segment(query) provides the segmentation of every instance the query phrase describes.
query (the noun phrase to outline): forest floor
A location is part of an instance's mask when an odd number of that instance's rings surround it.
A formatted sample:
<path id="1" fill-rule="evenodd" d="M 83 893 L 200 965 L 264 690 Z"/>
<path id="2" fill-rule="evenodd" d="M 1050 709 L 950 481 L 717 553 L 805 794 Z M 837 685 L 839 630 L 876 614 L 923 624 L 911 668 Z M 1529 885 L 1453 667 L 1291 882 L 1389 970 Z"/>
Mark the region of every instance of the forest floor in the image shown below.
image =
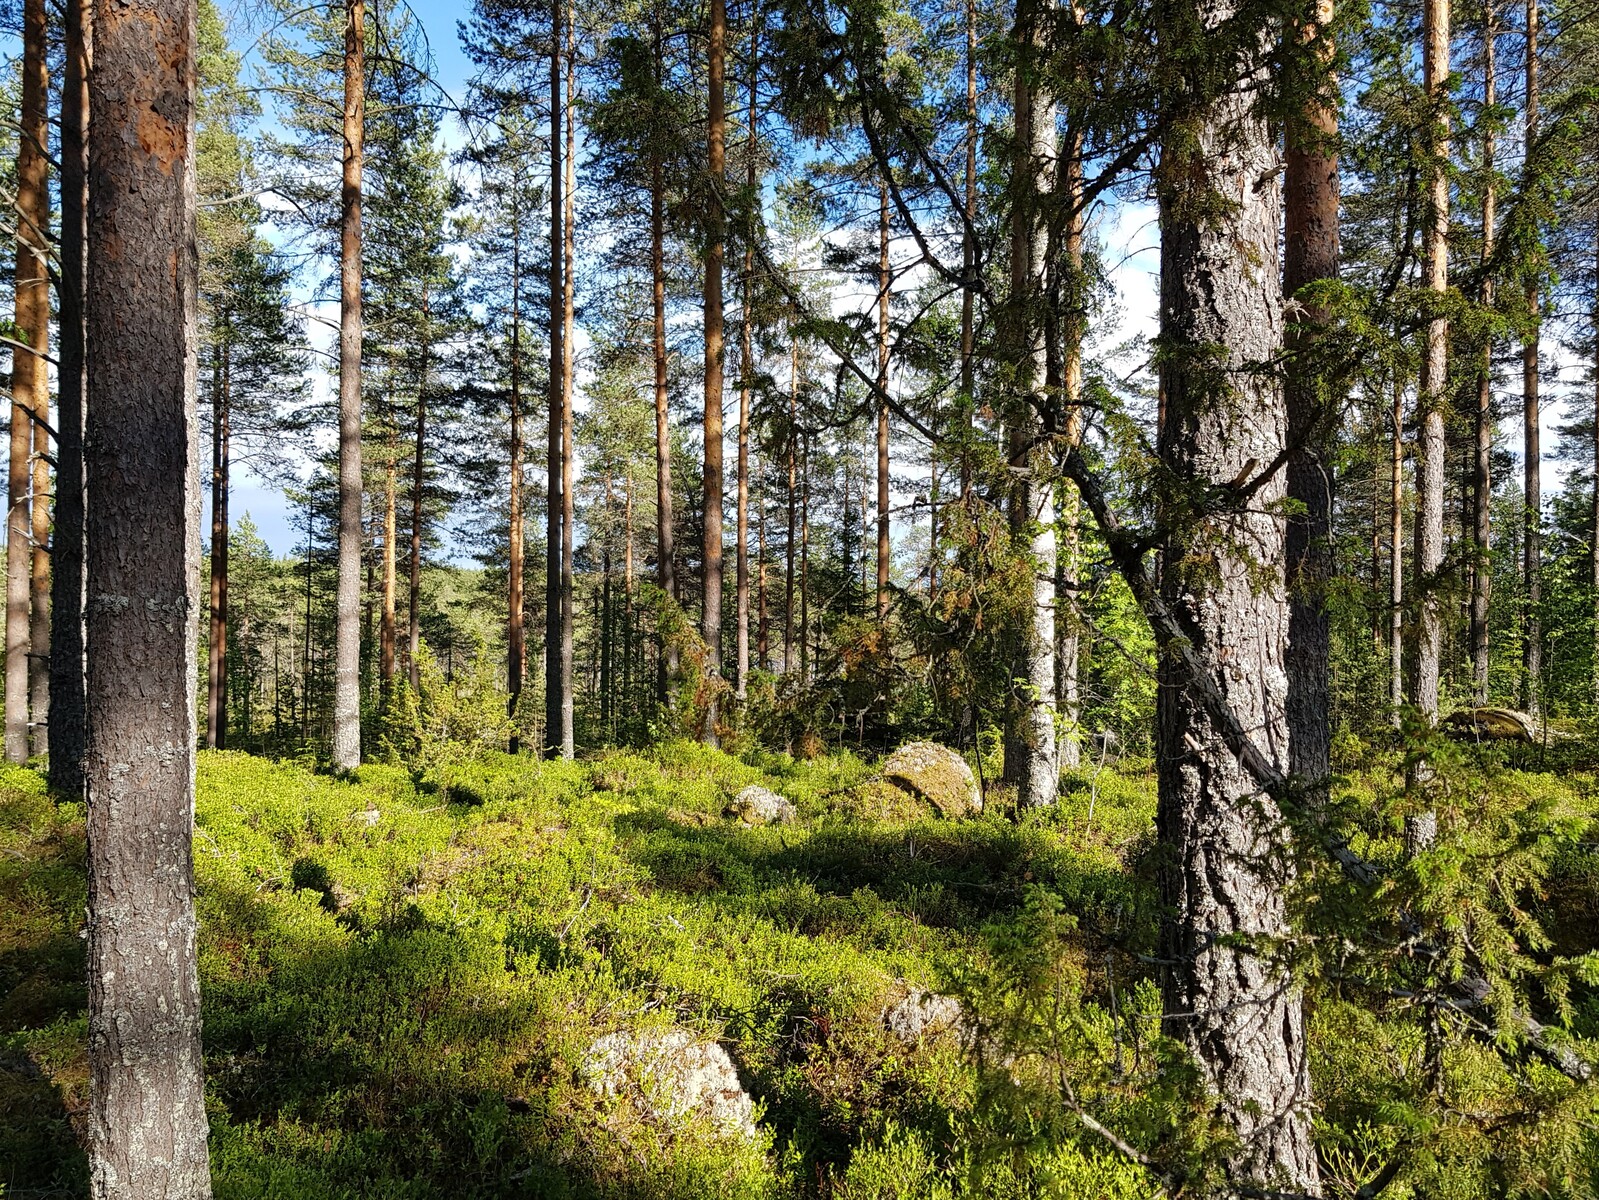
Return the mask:
<path id="1" fill-rule="evenodd" d="M 219 1198 L 523 1197 L 688 1200 L 748 1197 L 901 1200 L 1049 1197 L 1123 1200 L 1160 1194 L 1154 1179 L 1111 1151 L 1074 1116 L 1079 1098 L 1143 1145 L 1170 1144 L 1197 1115 L 1159 1038 L 1153 871 L 1154 780 L 1144 763 L 1067 774 L 1059 807 L 1018 820 L 999 803 L 963 822 L 874 806 L 874 767 L 845 752 L 806 762 L 760 753 L 741 760 L 687 742 L 564 764 L 494 753 L 419 772 L 374 764 L 347 780 L 237 753 L 200 755 L 195 846 L 211 1149 Z M 0 766 L 0 1198 L 85 1195 L 81 1138 L 86 1102 L 84 806 L 52 799 L 34 770 Z M 1311 1006 L 1318 1131 L 1330 1188 L 1353 1191 L 1416 1122 L 1402 1087 L 1426 1047 L 1408 1030 L 1328 991 Z M 650 1066 L 630 1086 L 597 1086 L 597 1054 L 666 1032 L 685 1042 L 724 1048 L 754 1103 L 755 1126 L 739 1131 L 663 1100 Z M 1599 932 L 1599 869 L 1587 850 L 1548 903 L 1563 912 L 1565 953 L 1591 949 Z M 1494 795 L 1547 797 L 1593 815 L 1593 777 L 1511 771 L 1493 775 Z M 1431 1167 L 1463 1196 L 1498 1193 L 1479 1169 L 1486 1149 L 1466 1123 Z M 790 824 L 747 826 L 723 815 L 729 799 L 752 782 L 780 791 L 799 811 Z M 1379 814 L 1398 758 L 1348 783 Z M 1468 1082 L 1476 1107 L 1511 1112 L 1521 1092 Z M 1398 818 L 1388 815 L 1363 851 L 1396 857 Z M 1599 1032 L 1599 1001 L 1582 999 L 1579 1029 Z"/>
<path id="2" fill-rule="evenodd" d="M 1145 775 L 1085 774 L 1056 812 L 1019 824 L 994 811 L 970 821 L 863 819 L 854 801 L 874 780 L 870 766 L 845 753 L 802 764 L 781 756 L 746 763 L 690 743 L 566 764 L 496 755 L 426 774 L 370 765 L 348 782 L 233 752 L 200 756 L 195 847 L 213 1168 L 218 1197 L 676 1197 L 949 1195 L 981 1104 L 968 1036 L 937 1024 L 917 1037 L 894 1033 L 884 1015 L 914 991 L 960 994 L 971 1012 L 996 993 L 986 969 L 1047 886 L 1081 917 L 1124 927 L 1149 910 L 1148 886 L 1132 868 L 1152 829 L 1153 783 Z M 0 1197 L 84 1195 L 86 1168 L 78 1143 L 86 1103 L 83 807 L 50 799 L 36 772 L 0 769 Z M 756 1138 L 598 1093 L 586 1068 L 598 1036 L 670 1025 L 726 1047 L 755 1102 Z M 1051 1150 L 1048 1173 L 1064 1186 L 1074 1177 L 1106 1197 L 1153 1191 L 1135 1168 L 1109 1160 L 1092 1140 Z M 729 798 L 750 782 L 776 788 L 799 808 L 793 823 L 750 828 L 722 815 Z"/>

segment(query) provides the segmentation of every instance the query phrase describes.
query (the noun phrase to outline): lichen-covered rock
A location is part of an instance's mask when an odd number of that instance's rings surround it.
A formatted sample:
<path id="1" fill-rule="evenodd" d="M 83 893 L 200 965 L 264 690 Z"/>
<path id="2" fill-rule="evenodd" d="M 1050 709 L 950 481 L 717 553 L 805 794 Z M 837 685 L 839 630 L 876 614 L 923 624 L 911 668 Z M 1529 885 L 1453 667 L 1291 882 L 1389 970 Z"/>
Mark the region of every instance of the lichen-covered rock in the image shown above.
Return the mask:
<path id="1" fill-rule="evenodd" d="M 724 815 L 735 818 L 747 824 L 756 825 L 792 822 L 797 814 L 793 804 L 779 794 L 759 785 L 748 785 L 724 808 Z"/>
<path id="2" fill-rule="evenodd" d="M 1536 720 L 1527 714 L 1519 711 L 1493 707 L 1479 707 L 1456 711 L 1444 720 L 1456 732 L 1487 740 L 1503 740 L 1535 743 L 1541 740 L 1541 728 Z"/>
<path id="3" fill-rule="evenodd" d="M 932 1036 L 948 1033 L 964 1036 L 970 1028 L 970 1021 L 959 1001 L 952 997 L 913 987 L 904 998 L 887 1008 L 883 1015 L 884 1024 L 899 1041 L 907 1045 L 915 1045 Z"/>
<path id="4" fill-rule="evenodd" d="M 598 1096 L 626 1098 L 642 1118 L 664 1124 L 700 1119 L 706 1121 L 727 1135 L 753 1139 L 758 1137 L 751 1098 L 744 1089 L 729 1055 L 721 1045 L 700 1039 L 685 1029 L 664 1029 L 613 1033 L 600 1037 L 589 1046 L 582 1069 L 589 1086 Z"/>
<path id="5" fill-rule="evenodd" d="M 883 776 L 892 783 L 917 795 L 933 806 L 943 818 L 957 819 L 980 812 L 982 808 L 982 797 L 971 768 L 961 756 L 949 748 L 930 742 L 913 742 L 900 747 L 885 760 L 882 767 Z"/>

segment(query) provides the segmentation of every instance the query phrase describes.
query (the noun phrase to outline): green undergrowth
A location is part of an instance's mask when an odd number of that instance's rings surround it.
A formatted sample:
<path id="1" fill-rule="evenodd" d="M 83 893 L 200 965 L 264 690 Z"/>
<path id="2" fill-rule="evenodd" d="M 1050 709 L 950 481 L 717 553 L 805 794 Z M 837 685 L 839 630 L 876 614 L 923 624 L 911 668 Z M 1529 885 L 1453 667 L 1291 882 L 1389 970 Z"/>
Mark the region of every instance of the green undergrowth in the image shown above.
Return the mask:
<path id="1" fill-rule="evenodd" d="M 1068 773 L 1059 807 L 1021 820 L 992 809 L 976 820 L 862 819 L 858 798 L 876 785 L 872 766 L 845 753 L 808 762 L 759 753 L 739 760 L 688 742 L 567 764 L 496 754 L 453 760 L 423 773 L 373 764 L 346 780 L 235 753 L 200 755 L 195 846 L 213 1170 L 218 1197 L 603 1197 L 607 1198 L 838 1197 L 844 1200 L 1156 1196 L 1157 1181 L 1084 1127 L 1073 1105 L 1084 1102 L 1139 1147 L 1203 1157 L 1216 1140 L 1192 1098 L 1191 1079 L 1161 1037 L 1152 856 L 1154 781 L 1146 772 L 1091 768 Z M 0 767 L 0 1196 L 84 1195 L 83 807 L 53 800 L 32 771 Z M 600 1035 L 669 1025 L 724 1044 L 755 1102 L 761 1137 L 753 1143 L 686 1120 L 663 1126 L 587 1086 L 585 1050 Z M 1405 1137 L 1402 1075 L 1420 1051 L 1386 1021 L 1330 1000 L 1316 1010 L 1317 1064 L 1332 1109 L 1348 1120 L 1317 1131 L 1351 1179 Z M 912 988 L 958 995 L 974 1018 L 970 1031 L 901 1042 L 883 1017 Z M 775 788 L 798 806 L 793 824 L 748 828 L 722 815 L 728 800 L 750 782 Z M 1564 936 L 1581 942 L 1594 921 L 1589 860 L 1573 849 Z M 1495 1194 L 1451 1185 L 1437 1194 Z"/>

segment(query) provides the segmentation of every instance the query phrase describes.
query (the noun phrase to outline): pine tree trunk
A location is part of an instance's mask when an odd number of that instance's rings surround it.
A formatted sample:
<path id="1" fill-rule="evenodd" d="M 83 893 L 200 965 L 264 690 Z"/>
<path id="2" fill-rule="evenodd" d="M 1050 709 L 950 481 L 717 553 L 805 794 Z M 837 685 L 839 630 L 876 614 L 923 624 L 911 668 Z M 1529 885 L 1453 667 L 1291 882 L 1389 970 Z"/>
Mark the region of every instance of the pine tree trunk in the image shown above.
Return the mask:
<path id="1" fill-rule="evenodd" d="M 811 677 L 811 662 L 809 648 L 809 556 L 810 446 L 808 433 L 802 447 L 800 513 L 800 576 L 799 581 L 800 603 L 799 659 L 801 680 L 808 683 Z"/>
<path id="2" fill-rule="evenodd" d="M 429 325 L 429 303 L 427 290 L 424 286 L 422 306 L 423 324 L 422 360 L 418 383 L 414 433 L 414 453 L 411 486 L 411 510 L 408 570 L 408 638 L 407 657 L 408 677 L 413 693 L 420 689 L 420 669 L 419 660 L 421 645 L 420 615 L 420 593 L 426 464 L 428 362 L 427 341 L 431 336 Z"/>
<path id="3" fill-rule="evenodd" d="M 562 671 L 563 616 L 562 567 L 563 519 L 562 481 L 564 413 L 567 398 L 564 373 L 564 255 L 555 249 L 563 244 L 564 213 L 561 120 L 562 0 L 552 0 L 551 108 L 550 121 L 550 196 L 549 317 L 550 343 L 547 450 L 545 695 L 544 756 L 554 758 L 562 751 L 562 717 L 569 674 Z"/>
<path id="4" fill-rule="evenodd" d="M 507 677 L 508 681 L 508 714 L 513 723 L 509 741 L 509 753 L 519 754 L 521 746 L 516 720 L 526 669 L 524 598 L 525 555 L 523 502 L 523 463 L 524 451 L 522 422 L 520 315 L 521 285 L 521 216 L 519 207 L 513 215 L 512 246 L 512 285 L 509 412 L 510 437 L 508 543 Z"/>
<path id="5" fill-rule="evenodd" d="M 799 438 L 797 405 L 798 399 L 798 343 L 791 330 L 791 373 L 787 451 L 787 517 L 785 547 L 785 575 L 783 672 L 787 676 L 795 667 L 794 645 L 795 625 L 795 564 L 798 499 L 797 465 Z M 1599 550 L 1595 559 L 1599 562 Z"/>
<path id="6" fill-rule="evenodd" d="M 362 338 L 362 189 L 365 89 L 364 0 L 346 0 L 344 63 L 343 168 L 341 200 L 341 306 L 339 380 L 339 510 L 335 645 L 335 688 L 331 756 L 333 765 L 340 770 L 353 770 L 361 761 L 360 696 L 360 622 L 362 474 L 362 407 L 361 384 Z"/>
<path id="7" fill-rule="evenodd" d="M 88 70 L 93 45 L 89 0 L 68 0 L 65 12 L 65 68 L 61 107 L 61 287 L 57 464 L 55 528 L 52 545 L 51 707 L 48 719 L 50 786 L 61 795 L 82 796 L 86 730 L 84 664 L 84 512 L 83 429 L 86 385 L 84 327 L 86 252 L 88 120 Z"/>
<path id="8" fill-rule="evenodd" d="M 397 634 L 397 460 L 398 450 L 391 432 L 384 470 L 383 548 L 381 592 L 381 607 L 379 627 L 380 657 L 379 668 L 381 692 L 386 700 L 391 692 L 396 668 Z"/>
<path id="9" fill-rule="evenodd" d="M 1163 848 L 1162 892 L 1170 914 L 1165 931 L 1167 1030 L 1186 1045 L 1215 1095 L 1218 1114 L 1239 1139 L 1226 1164 L 1233 1183 L 1315 1193 L 1318 1186 L 1301 996 L 1286 964 L 1274 959 L 1271 942 L 1290 933 L 1285 899 L 1294 875 L 1283 818 L 1224 741 L 1197 697 L 1178 684 L 1178 666 L 1162 652 L 1157 706 L 1159 783 L 1157 833 Z M 1264 45 L 1236 92 L 1199 105 L 1164 149 L 1157 179 L 1162 233 L 1162 390 L 1166 401 L 1158 449 L 1174 479 L 1199 485 L 1212 495 L 1274 461 L 1286 445 L 1288 417 L 1283 391 L 1258 365 L 1276 359 L 1284 330 L 1281 282 L 1276 267 L 1280 209 L 1275 141 L 1249 92 L 1266 78 Z M 1287 742 L 1285 661 L 1290 614 L 1285 579 L 1285 520 L 1278 513 L 1287 486 L 1280 472 L 1263 477 L 1249 503 L 1200 514 L 1171 508 L 1159 514 L 1167 535 L 1160 587 L 1167 603 L 1184 618 L 1191 648 L 1212 671 L 1242 723 L 1276 756 Z M 1210 29 L 1235 15 L 1225 0 L 1198 6 L 1197 16 Z M 1207 180 L 1209 195 L 1194 195 L 1195 180 Z"/>
<path id="10" fill-rule="evenodd" d="M 1057 694 L 1065 731 L 1059 747 L 1062 766 L 1078 767 L 1081 753 L 1080 648 L 1077 605 L 1080 538 L 1080 502 L 1076 487 L 1068 480 L 1061 480 L 1060 541 L 1056 570 L 1056 656 Z M 1066 220 L 1064 259 L 1070 282 L 1062 349 L 1062 398 L 1065 406 L 1064 441 L 1068 450 L 1080 444 L 1082 427 L 1082 342 L 1086 320 L 1086 283 L 1083 271 L 1083 245 L 1081 133 L 1072 133 L 1062 167 L 1065 197 L 1069 208 Z"/>
<path id="11" fill-rule="evenodd" d="M 876 455 L 877 477 L 876 611 L 879 621 L 886 618 L 889 604 L 890 532 L 890 486 L 889 411 L 886 400 L 889 377 L 889 317 L 890 287 L 888 190 L 886 179 L 879 182 L 879 224 L 877 384 L 878 396 L 876 432 Z"/>
<path id="12" fill-rule="evenodd" d="M 1595 271 L 1596 285 L 1592 323 L 1594 358 L 1592 369 L 1594 388 L 1594 422 L 1592 438 L 1592 465 L 1594 484 L 1592 507 L 1593 534 L 1590 551 L 1594 604 L 1594 651 L 1592 669 L 1595 708 L 1599 710 L 1599 215 L 1596 215 L 1594 231 Z"/>
<path id="13" fill-rule="evenodd" d="M 560 667 L 562 674 L 560 740 L 561 757 L 569 761 L 575 757 L 574 695 L 573 684 L 575 619 L 574 612 L 575 495 L 574 490 L 574 349 L 575 283 L 574 276 L 576 139 L 575 134 L 575 33 L 572 1 L 567 0 L 565 36 L 567 48 L 565 131 L 562 252 L 563 260 L 562 342 L 561 521 L 561 622 Z"/>
<path id="14" fill-rule="evenodd" d="M 1017 803 L 1022 809 L 1053 805 L 1060 787 L 1055 717 L 1055 607 L 1054 584 L 1056 543 L 1051 456 L 1040 415 L 1047 403 L 1046 275 L 1049 257 L 1046 231 L 1047 187 L 1057 172 L 1056 110 L 1052 99 L 1034 86 L 1042 44 L 1041 11 L 1049 0 L 1023 0 L 1016 14 L 1016 44 L 1022 60 L 1015 73 L 1016 161 L 1011 183 L 1015 191 L 1012 214 L 1010 348 L 1016 379 L 1008 417 L 1008 458 L 1012 474 L 1009 517 L 1013 541 L 1032 560 L 1034 585 L 1030 627 L 1022 631 L 1023 655 L 1017 666 L 1019 712 L 1006 738 L 1006 773 L 1017 783 Z"/>
<path id="15" fill-rule="evenodd" d="M 668 405 L 667 353 L 665 327 L 664 192 L 663 166 L 658 156 L 651 161 L 651 244 L 654 410 L 655 414 L 657 497 L 657 583 L 666 601 L 675 601 L 673 512 L 670 421 Z M 676 677 L 678 670 L 678 652 L 675 644 L 660 646 L 660 669 L 658 673 L 658 701 L 663 705 L 667 703 L 669 682 Z M 660 46 L 657 36 L 656 67 L 660 66 Z"/>
<path id="16" fill-rule="evenodd" d="M 1447 451 L 1443 408 L 1447 401 L 1448 320 L 1440 312 L 1427 322 L 1418 394 L 1417 493 L 1415 572 L 1419 598 L 1412 703 L 1427 723 L 1437 722 L 1443 622 L 1437 575 L 1443 560 L 1444 489 Z M 1449 74 L 1449 0 L 1425 0 L 1423 24 L 1424 78 L 1427 95 L 1436 107 L 1432 151 L 1436 157 L 1428 179 L 1423 254 L 1423 286 L 1440 300 L 1447 289 L 1447 239 L 1449 216 L 1449 187 L 1446 166 L 1448 152 L 1447 85 Z"/>
<path id="17" fill-rule="evenodd" d="M 1494 429 L 1492 398 L 1492 336 L 1484 341 L 1478 381 L 1472 473 L 1473 493 L 1472 531 L 1474 556 L 1471 583 L 1469 638 L 1473 664 L 1473 695 L 1476 706 L 1489 703 L 1490 633 L 1488 622 L 1492 580 L 1491 557 L 1492 442 Z M 1483 274 L 1480 301 L 1486 310 L 1494 302 L 1494 283 L 1488 271 L 1496 237 L 1495 141 L 1491 124 L 1483 135 L 1482 264 Z M 1483 99 L 1486 110 L 1497 106 L 1496 54 L 1497 16 L 1494 0 L 1484 4 L 1484 62 Z"/>
<path id="18" fill-rule="evenodd" d="M 1288 495 L 1296 503 L 1287 527 L 1286 574 L 1290 605 L 1287 657 L 1287 709 L 1290 774 L 1320 797 L 1330 783 L 1330 637 L 1326 591 L 1333 578 L 1331 464 L 1327 451 L 1334 402 L 1320 376 L 1315 346 L 1330 315 L 1324 305 L 1301 300 L 1301 308 L 1287 327 L 1290 361 L 1287 382 L 1290 452 L 1287 468 Z M 1293 299 L 1307 286 L 1336 279 L 1339 266 L 1339 183 L 1335 149 L 1336 113 L 1320 96 L 1330 83 L 1332 0 L 1312 0 L 1312 9 L 1297 32 L 1313 49 L 1316 72 L 1299 83 L 1312 98 L 1287 128 L 1283 293 Z"/>
<path id="19" fill-rule="evenodd" d="M 962 227 L 963 278 L 960 339 L 962 407 L 968 434 L 970 431 L 975 402 L 975 302 L 977 265 L 975 235 L 977 192 L 978 111 L 977 100 L 977 21 L 975 0 L 965 0 L 964 17 L 966 43 L 965 78 L 966 116 L 964 190 L 964 218 Z M 972 482 L 970 454 L 962 450 L 960 470 L 960 495 L 963 503 L 970 499 Z"/>
<path id="20" fill-rule="evenodd" d="M 200 496 L 196 391 L 197 303 L 194 148 L 195 7 L 184 0 L 138 0 L 101 7 L 96 15 L 92 108 L 87 309 L 87 590 L 89 594 L 87 700 L 89 1099 L 87 1142 L 93 1200 L 201 1200 L 210 1196 L 192 862 L 196 718 Z"/>
<path id="21" fill-rule="evenodd" d="M 230 411 L 229 346 L 226 314 L 223 314 L 223 332 L 217 350 L 218 366 L 214 398 L 211 488 L 210 619 L 208 655 L 207 746 L 214 750 L 226 749 L 227 717 L 227 671 L 229 499 L 229 427 Z"/>
<path id="22" fill-rule="evenodd" d="M 1396 372 L 1390 418 L 1391 424 L 1389 494 L 1389 673 L 1391 719 L 1396 729 L 1400 726 L 1404 695 L 1403 648 L 1403 472 L 1404 453 L 1403 432 L 1403 383 Z"/>
<path id="23" fill-rule="evenodd" d="M 706 645 L 705 672 L 712 683 L 704 717 L 703 741 L 708 745 L 717 746 L 719 713 L 714 683 L 721 673 L 721 621 L 723 574 L 723 531 L 722 508 L 723 474 L 723 228 L 725 221 L 723 206 L 725 114 L 724 83 L 726 20 L 725 0 L 710 0 L 708 67 L 707 170 L 707 241 L 704 266 L 703 310 L 705 354 L 703 431 L 704 443 L 703 498 L 703 602 L 701 632 Z"/>
<path id="24" fill-rule="evenodd" d="M 32 350 L 12 346 L 10 453 L 8 481 L 5 694 L 5 751 L 8 761 L 26 763 L 30 749 L 29 693 L 32 674 L 29 655 L 44 648 L 33 644 L 30 623 L 34 530 L 31 515 L 33 414 L 48 403 L 48 371 L 43 357 L 48 351 L 49 297 L 47 258 L 49 208 L 47 151 L 49 135 L 46 106 L 48 99 L 47 32 L 44 0 L 24 0 L 15 216 L 17 231 L 14 312 L 17 340 L 25 340 Z"/>
<path id="25" fill-rule="evenodd" d="M 1534 322 L 1532 334 L 1523 341 L 1524 495 L 1523 565 L 1525 606 L 1523 620 L 1523 709 L 1536 718 L 1542 705 L 1541 562 L 1541 465 L 1539 291 L 1536 282 L 1528 282 L 1525 301 Z M 1530 155 L 1539 135 L 1539 81 L 1538 60 L 1539 0 L 1527 0 L 1525 10 L 1526 34 L 1524 99 L 1525 143 Z"/>

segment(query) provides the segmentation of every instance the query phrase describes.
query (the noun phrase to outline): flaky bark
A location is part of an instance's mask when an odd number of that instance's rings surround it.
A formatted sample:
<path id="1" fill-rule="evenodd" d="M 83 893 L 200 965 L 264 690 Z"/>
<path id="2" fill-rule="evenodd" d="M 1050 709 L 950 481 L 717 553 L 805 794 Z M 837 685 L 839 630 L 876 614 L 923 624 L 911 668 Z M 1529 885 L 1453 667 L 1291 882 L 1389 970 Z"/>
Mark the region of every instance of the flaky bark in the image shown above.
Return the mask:
<path id="1" fill-rule="evenodd" d="M 1293 876 L 1283 815 L 1229 746 L 1228 737 L 1189 680 L 1185 651 L 1213 674 L 1232 710 L 1281 770 L 1287 742 L 1285 659 L 1288 633 L 1283 473 L 1252 478 L 1285 449 L 1288 419 L 1282 389 L 1265 367 L 1279 354 L 1284 309 L 1276 260 L 1280 211 L 1275 140 L 1249 94 L 1265 80 L 1265 46 L 1248 56 L 1237 92 L 1198 102 L 1182 133 L 1166 141 L 1157 179 L 1162 224 L 1161 357 L 1165 408 L 1158 448 L 1174 484 L 1160 515 L 1167 532 L 1160 587 L 1163 602 L 1182 616 L 1186 638 L 1161 644 L 1158 700 L 1159 836 L 1162 847 L 1162 893 L 1171 915 L 1165 929 L 1167 1029 L 1186 1045 L 1214 1093 L 1218 1114 L 1239 1138 L 1227 1168 L 1236 1183 L 1313 1193 L 1318 1187 L 1301 996 L 1286 965 L 1275 958 L 1272 943 L 1290 932 L 1284 898 Z M 1198 498 L 1223 495 L 1234 480 L 1250 480 L 1255 491 L 1246 503 L 1219 507 Z M 1193 14 L 1211 30 L 1235 15 L 1227 0 L 1208 0 Z"/>
<path id="2" fill-rule="evenodd" d="M 209 1196 L 192 859 L 200 501 L 196 404 L 197 298 L 194 149 L 195 9 L 187 0 L 132 0 L 100 8 L 96 20 L 89 164 L 91 222 L 87 305 L 88 629 L 88 955 L 90 1083 L 87 1137 L 93 1200 L 200 1200 Z"/>
<path id="3" fill-rule="evenodd" d="M 63 795 L 82 795 L 86 730 L 84 663 L 84 512 L 83 431 L 86 389 L 84 323 L 86 279 L 88 112 L 88 72 L 92 51 L 92 17 L 90 0 L 68 0 L 65 12 L 65 54 L 61 117 L 60 345 L 55 529 L 52 540 L 51 704 L 48 729 L 50 786 Z"/>
<path id="4" fill-rule="evenodd" d="M 725 217 L 721 191 L 724 181 L 725 147 L 725 107 L 724 84 L 726 28 L 725 0 L 711 0 L 709 22 L 707 149 L 707 237 L 704 267 L 703 311 L 705 356 L 704 360 L 703 583 L 702 635 L 706 645 L 705 673 L 714 682 L 721 672 L 721 628 L 723 570 L 723 421 L 722 417 L 724 337 L 723 288 L 723 229 Z M 711 688 L 704 718 L 703 741 L 712 746 L 718 744 L 718 703 Z"/>
<path id="5" fill-rule="evenodd" d="M 30 684 L 37 671 L 31 669 L 30 655 L 45 648 L 33 643 L 30 625 L 34 526 L 31 514 L 33 415 L 48 411 L 48 378 L 49 282 L 47 271 L 49 202 L 47 172 L 48 125 L 46 107 L 48 95 L 47 38 L 44 0 L 24 0 L 15 216 L 17 239 L 14 298 L 14 317 L 18 338 L 29 347 L 12 346 L 10 435 L 8 484 L 5 691 L 5 755 L 10 762 L 26 762 L 30 749 Z"/>
<path id="6" fill-rule="evenodd" d="M 1041 16 L 1048 0 L 1024 0 L 1016 15 L 1016 42 L 1020 53 L 1013 86 L 1016 138 L 1012 224 L 1009 365 L 1014 374 L 1008 417 L 1008 457 L 1011 474 L 1009 520 L 1013 538 L 1033 562 L 1034 592 L 1029 625 L 1019 632 L 1023 650 L 1017 666 L 1019 713 L 1005 740 L 1006 772 L 1017 784 L 1017 804 L 1026 809 L 1054 804 L 1060 787 L 1055 715 L 1055 575 L 1056 539 L 1050 445 L 1044 440 L 1043 409 L 1052 402 L 1046 390 L 1045 275 L 1047 270 L 1046 195 L 1056 172 L 1056 109 L 1052 99 L 1036 86 L 1042 37 Z"/>
<path id="7" fill-rule="evenodd" d="M 360 603 L 362 544 L 362 402 L 361 389 L 362 331 L 362 187 L 365 91 L 364 0 L 346 0 L 344 63 L 343 158 L 341 197 L 341 306 L 339 360 L 339 502 L 335 650 L 335 688 L 331 756 L 334 767 L 347 771 L 359 765 L 361 757 L 360 700 Z"/>
<path id="8" fill-rule="evenodd" d="M 1333 468 L 1328 455 L 1331 398 L 1319 372 L 1315 345 L 1329 317 L 1324 305 L 1302 302 L 1287 329 L 1291 356 L 1287 385 L 1290 451 L 1287 469 L 1287 492 L 1296 505 L 1287 529 L 1287 582 L 1290 600 L 1287 707 L 1290 773 L 1317 790 L 1326 787 L 1330 770 L 1330 633 L 1326 601 L 1334 570 L 1331 521 Z M 1285 185 L 1284 293 L 1293 299 L 1307 286 L 1337 278 L 1339 263 L 1339 199 L 1336 114 L 1321 92 L 1330 82 L 1332 47 L 1326 31 L 1333 17 L 1332 0 L 1313 0 L 1313 9 L 1297 33 L 1312 45 L 1315 73 L 1300 82 L 1312 95 L 1301 114 L 1288 125 Z"/>

